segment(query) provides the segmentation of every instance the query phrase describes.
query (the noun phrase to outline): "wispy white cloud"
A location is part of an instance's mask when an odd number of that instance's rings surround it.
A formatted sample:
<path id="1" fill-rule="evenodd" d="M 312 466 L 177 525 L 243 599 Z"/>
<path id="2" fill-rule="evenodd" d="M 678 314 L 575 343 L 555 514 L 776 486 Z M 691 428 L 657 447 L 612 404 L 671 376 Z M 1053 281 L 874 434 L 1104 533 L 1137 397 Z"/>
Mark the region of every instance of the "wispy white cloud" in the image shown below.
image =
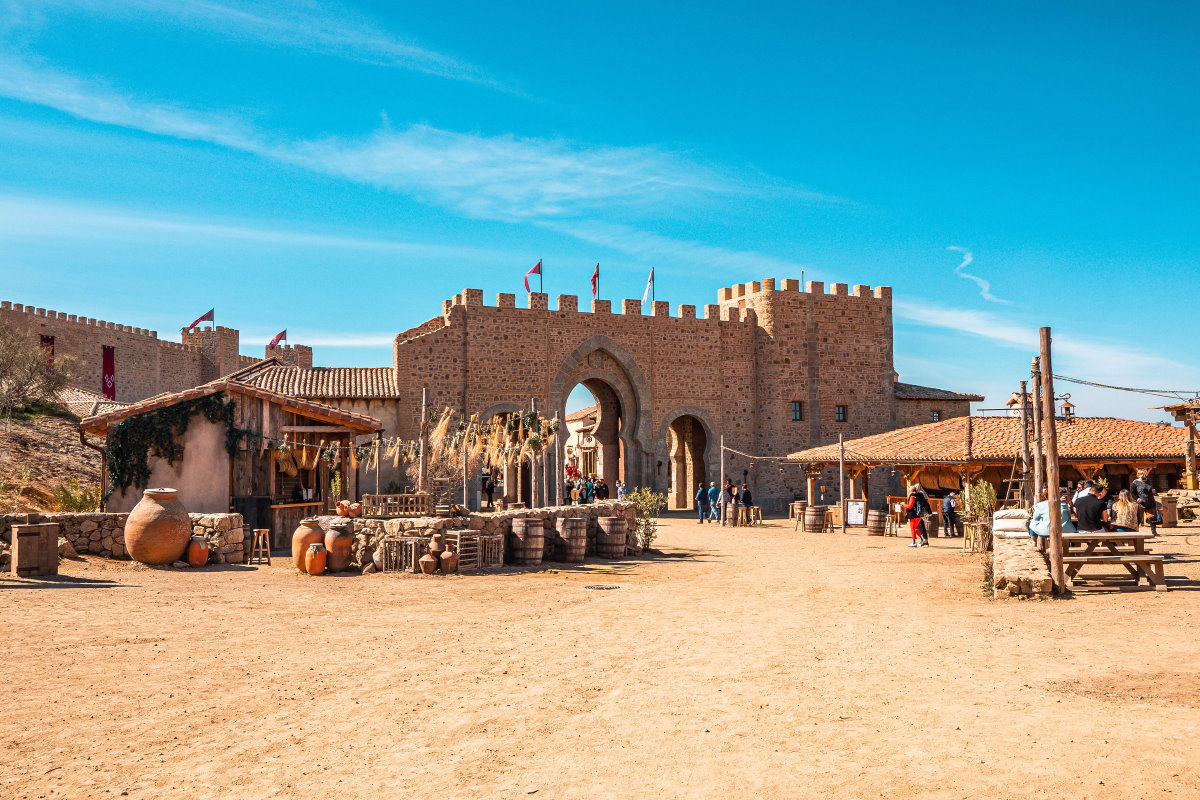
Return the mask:
<path id="1" fill-rule="evenodd" d="M 538 223 L 543 227 L 562 233 L 592 244 L 603 246 L 634 256 L 647 263 L 671 262 L 692 269 L 705 267 L 716 270 L 795 276 L 809 268 L 802 264 L 755 251 L 726 248 L 693 241 L 676 239 L 622 225 L 599 222 L 571 221 L 557 222 L 550 221 Z"/>
<path id="2" fill-rule="evenodd" d="M 394 253 L 407 256 L 452 259 L 512 260 L 513 255 L 487 249 L 368 238 L 294 230 L 281 227 L 245 225 L 218 220 L 157 214 L 130 208 L 24 195 L 0 194 L 0 237 L 14 238 L 36 236 L 92 238 L 125 237 L 131 233 L 148 237 L 167 235 L 174 239 L 188 237 L 200 240 L 227 239 L 294 248 L 324 248 Z"/>
<path id="3" fill-rule="evenodd" d="M 962 261 L 954 270 L 955 274 L 973 282 L 980 288 L 980 297 L 990 302 L 1009 305 L 1011 301 L 994 296 L 991 292 L 991 285 L 989 281 L 973 274 L 965 272 L 965 268 L 974 261 L 974 255 L 969 249 L 959 246 L 948 246 L 947 250 L 958 252 L 962 254 Z"/>
<path id="4" fill-rule="evenodd" d="M 479 67 L 457 58 L 416 44 L 388 31 L 347 7 L 331 2 L 319 3 L 312 0 L 293 0 L 285 4 L 248 0 L 8 0 L 11 14 L 29 22 L 34 11 L 41 12 L 42 18 L 55 9 L 65 9 L 118 18 L 152 19 L 159 23 L 172 23 L 242 41 L 283 46 L 377 66 L 409 70 L 435 76 L 509 90 Z"/>

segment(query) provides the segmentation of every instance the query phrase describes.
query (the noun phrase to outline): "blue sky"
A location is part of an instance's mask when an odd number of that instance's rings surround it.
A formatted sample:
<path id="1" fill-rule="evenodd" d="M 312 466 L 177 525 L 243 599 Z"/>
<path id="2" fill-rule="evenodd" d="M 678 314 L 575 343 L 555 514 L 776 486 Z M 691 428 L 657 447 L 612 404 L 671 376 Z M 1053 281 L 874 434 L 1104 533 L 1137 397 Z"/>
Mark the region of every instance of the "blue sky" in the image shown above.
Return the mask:
<path id="1" fill-rule="evenodd" d="M 171 332 L 214 305 L 220 322 L 241 329 L 247 353 L 284 326 L 325 365 L 386 365 L 391 336 L 438 313 L 441 300 L 470 285 L 486 292 L 520 291 L 522 272 L 542 257 L 548 292 L 587 295 L 592 265 L 602 263 L 604 297 L 640 297 L 649 267 L 656 267 L 658 298 L 677 303 L 714 303 L 717 288 L 768 276 L 894 286 L 897 369 L 906 381 L 986 394 L 998 406 L 1027 372 L 1039 324 L 1054 326 L 1058 372 L 1126 386 L 1200 390 L 1200 373 L 1190 352 L 1197 256 L 1198 12 L 1184 3 L 932 3 L 548 4 L 429 4 L 156 0 L 0 0 L 0 298 Z M 1084 414 L 1157 419 L 1157 398 L 1063 385 Z"/>

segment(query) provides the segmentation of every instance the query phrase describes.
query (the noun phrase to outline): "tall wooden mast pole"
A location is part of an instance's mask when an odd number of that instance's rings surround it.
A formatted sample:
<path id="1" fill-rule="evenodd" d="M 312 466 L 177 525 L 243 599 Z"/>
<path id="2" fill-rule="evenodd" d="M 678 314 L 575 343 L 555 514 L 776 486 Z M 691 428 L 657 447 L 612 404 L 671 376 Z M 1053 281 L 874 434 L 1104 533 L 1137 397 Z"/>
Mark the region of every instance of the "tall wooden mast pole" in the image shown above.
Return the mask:
<path id="1" fill-rule="evenodd" d="M 423 387 L 422 391 L 418 438 L 419 456 L 417 493 L 426 491 L 426 447 L 425 442 L 427 414 L 427 389 Z"/>
<path id="2" fill-rule="evenodd" d="M 1062 524 L 1061 515 L 1058 511 L 1059 468 L 1056 427 L 1056 418 L 1051 351 L 1051 329 L 1043 326 L 1040 330 L 1040 361 L 1042 380 L 1042 393 L 1041 400 L 1044 430 L 1043 435 L 1046 464 L 1046 480 L 1049 491 L 1048 495 L 1051 573 L 1057 593 L 1065 593 L 1066 587 L 1063 558 Z"/>

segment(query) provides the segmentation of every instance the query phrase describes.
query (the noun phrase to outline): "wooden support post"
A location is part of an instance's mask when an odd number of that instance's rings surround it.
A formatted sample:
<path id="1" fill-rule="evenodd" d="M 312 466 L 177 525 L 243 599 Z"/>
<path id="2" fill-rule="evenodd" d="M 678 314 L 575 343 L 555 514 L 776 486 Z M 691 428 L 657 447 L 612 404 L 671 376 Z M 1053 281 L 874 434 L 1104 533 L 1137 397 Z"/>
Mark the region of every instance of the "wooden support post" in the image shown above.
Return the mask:
<path id="1" fill-rule="evenodd" d="M 426 470 L 425 443 L 427 408 L 427 389 L 423 386 L 421 398 L 420 416 L 418 430 L 418 470 L 417 493 L 426 492 Z"/>
<path id="2" fill-rule="evenodd" d="M 845 459 L 844 436 L 843 432 L 838 434 L 839 444 L 839 502 L 841 509 L 840 519 L 841 523 L 841 533 L 846 533 L 846 522 L 845 524 L 846 510 L 845 481 Z"/>
<path id="3" fill-rule="evenodd" d="M 1196 410 L 1189 407 L 1186 411 L 1186 438 L 1185 465 L 1185 488 L 1189 490 L 1197 490 L 1196 460 L 1196 444 L 1197 434 L 1195 426 L 1196 420 Z"/>
<path id="4" fill-rule="evenodd" d="M 1033 450 L 1034 494 L 1035 502 L 1041 499 L 1042 492 L 1046 489 L 1045 470 L 1042 430 L 1042 411 L 1040 359 L 1036 357 L 1032 360 L 1031 369 L 1032 386 L 1033 442 Z"/>
<path id="5" fill-rule="evenodd" d="M 537 472 L 538 467 L 537 456 L 536 452 L 531 452 L 529 457 L 530 493 L 530 508 L 535 508 L 540 507 L 539 496 L 539 484 Z M 531 398 L 530 403 L 530 411 L 536 413 L 537 410 L 536 399 Z"/>
<path id="6" fill-rule="evenodd" d="M 1031 456 L 1030 451 L 1030 437 L 1027 392 L 1027 382 L 1022 380 L 1019 384 L 1020 416 L 1022 439 L 1021 457 L 1022 461 L 1021 486 L 1021 493 L 1023 505 L 1027 508 L 1031 508 L 1036 501 L 1033 496 L 1034 489 L 1030 481 Z"/>
<path id="7" fill-rule="evenodd" d="M 1057 513 L 1058 507 L 1059 473 L 1056 424 L 1056 418 L 1051 351 L 1052 340 L 1050 327 L 1041 327 L 1040 332 L 1040 361 L 1042 377 L 1042 412 L 1044 429 L 1042 433 L 1046 462 L 1045 476 L 1048 488 L 1048 507 L 1053 510 L 1049 515 L 1050 543 L 1049 541 L 1051 575 L 1057 592 L 1064 594 L 1067 590 L 1064 571 L 1061 514 Z"/>

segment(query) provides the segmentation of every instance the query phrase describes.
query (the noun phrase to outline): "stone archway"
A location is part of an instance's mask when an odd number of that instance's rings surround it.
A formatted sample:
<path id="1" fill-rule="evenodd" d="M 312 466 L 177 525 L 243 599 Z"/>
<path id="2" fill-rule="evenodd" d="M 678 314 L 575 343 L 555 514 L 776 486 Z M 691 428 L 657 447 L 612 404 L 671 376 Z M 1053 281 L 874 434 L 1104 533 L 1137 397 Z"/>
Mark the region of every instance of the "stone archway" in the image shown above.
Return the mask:
<path id="1" fill-rule="evenodd" d="M 596 336 L 585 341 L 565 360 L 552 381 L 548 397 L 551 409 L 555 410 L 561 420 L 566 418 L 566 400 L 572 389 L 581 384 L 587 387 L 601 408 L 595 431 L 601 450 L 599 461 L 603 461 L 602 475 L 612 488 L 618 478 L 631 486 L 643 485 L 646 473 L 644 452 L 645 432 L 651 416 L 651 402 L 649 385 L 633 358 L 623 347 L 605 336 Z M 558 438 L 558 464 L 565 463 L 565 435 Z M 557 483 L 563 483 L 559 475 Z"/>
<path id="2" fill-rule="evenodd" d="M 659 439 L 666 454 L 666 474 L 662 476 L 668 500 L 668 507 L 674 509 L 694 509 L 696 492 L 700 483 L 706 484 L 717 480 L 716 466 L 713 462 L 713 454 L 718 452 L 718 445 L 711 421 L 706 413 L 697 409 L 685 408 L 675 411 L 667 416 L 662 426 Z"/>

